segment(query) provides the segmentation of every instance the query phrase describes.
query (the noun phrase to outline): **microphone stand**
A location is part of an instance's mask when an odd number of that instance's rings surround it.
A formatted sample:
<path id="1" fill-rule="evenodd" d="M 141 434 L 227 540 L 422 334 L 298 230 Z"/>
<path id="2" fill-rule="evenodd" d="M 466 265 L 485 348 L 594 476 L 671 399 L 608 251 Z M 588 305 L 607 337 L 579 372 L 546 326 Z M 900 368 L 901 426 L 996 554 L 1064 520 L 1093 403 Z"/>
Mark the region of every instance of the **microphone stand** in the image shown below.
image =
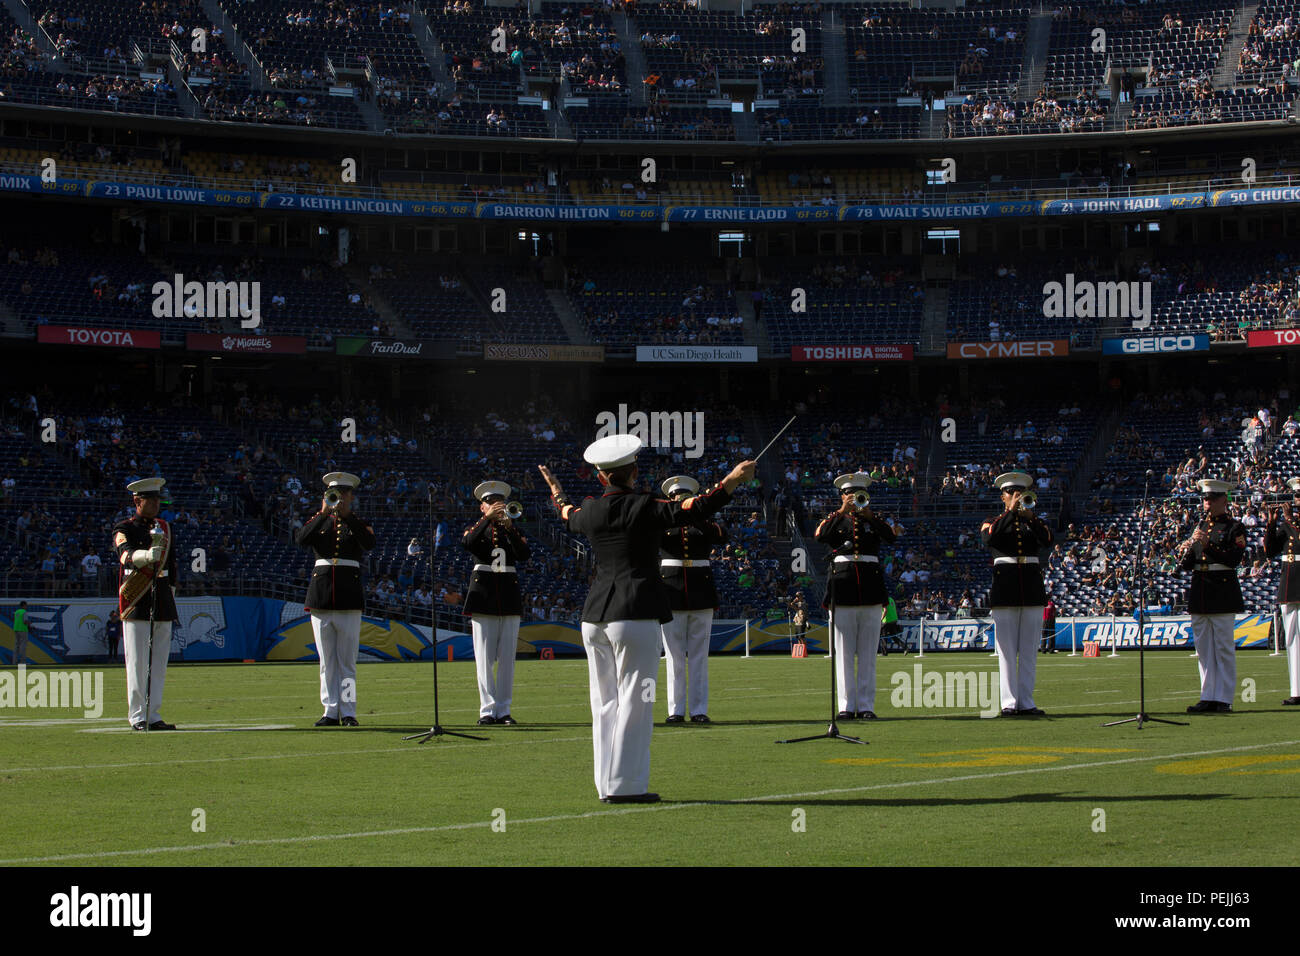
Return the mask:
<path id="1" fill-rule="evenodd" d="M 441 726 L 439 719 L 438 645 L 436 617 L 431 599 L 431 643 L 433 654 L 434 723 L 426 733 L 404 736 L 403 740 L 417 739 L 421 745 L 433 737 L 451 736 L 482 741 L 489 739 L 465 733 L 448 730 Z M 434 562 L 436 554 L 436 533 L 434 525 L 433 498 L 433 489 L 430 483 L 427 496 L 430 547 L 429 560 L 430 583 L 432 588 L 434 580 Z"/>
<path id="2" fill-rule="evenodd" d="M 1141 509 L 1139 516 L 1138 531 L 1137 564 L 1135 573 L 1138 595 L 1137 608 L 1139 663 L 1139 709 L 1136 716 L 1102 724 L 1106 727 L 1135 722 L 1139 731 L 1145 722 L 1156 722 L 1181 726 L 1190 726 L 1186 723 L 1168 719 L 1151 717 L 1145 712 L 1145 686 L 1144 653 L 1147 642 L 1144 629 L 1146 600 L 1145 593 L 1146 579 L 1144 561 L 1145 526 L 1150 479 L 1153 473 L 1147 470 Z"/>
<path id="3" fill-rule="evenodd" d="M 830 671 L 831 675 L 830 688 L 830 718 L 828 728 L 824 733 L 805 737 L 775 741 L 779 744 L 804 742 L 825 739 L 836 739 L 851 743 L 866 745 L 867 741 L 840 733 L 836 721 L 838 711 L 836 669 L 836 660 L 834 623 L 835 607 L 833 592 L 830 587 L 829 574 L 833 571 L 834 555 L 829 558 L 828 585 L 829 607 L 828 632 L 831 652 L 830 657 Z"/>

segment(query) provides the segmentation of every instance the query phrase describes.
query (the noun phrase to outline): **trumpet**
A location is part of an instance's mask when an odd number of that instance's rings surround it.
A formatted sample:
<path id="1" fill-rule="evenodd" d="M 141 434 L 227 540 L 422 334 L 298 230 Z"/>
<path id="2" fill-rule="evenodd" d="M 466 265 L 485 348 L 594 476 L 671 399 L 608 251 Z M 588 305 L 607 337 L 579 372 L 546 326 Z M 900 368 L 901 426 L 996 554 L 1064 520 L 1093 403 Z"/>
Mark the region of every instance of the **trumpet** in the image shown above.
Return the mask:
<path id="1" fill-rule="evenodd" d="M 518 520 L 523 517 L 524 511 L 522 504 L 517 501 L 511 501 L 506 504 L 505 511 L 505 515 L 512 520 Z"/>
<path id="2" fill-rule="evenodd" d="M 860 510 L 869 506 L 870 501 L 870 497 L 866 491 L 859 491 L 853 495 L 853 504 L 856 509 Z"/>
<path id="3" fill-rule="evenodd" d="M 336 488 L 330 488 L 323 496 L 328 508 L 332 510 L 337 507 L 341 499 L 341 494 Z"/>
<path id="4" fill-rule="evenodd" d="M 1037 501 L 1037 493 L 1031 490 L 1022 493 L 1019 503 L 1019 507 L 1023 510 L 1032 510 L 1036 507 Z"/>

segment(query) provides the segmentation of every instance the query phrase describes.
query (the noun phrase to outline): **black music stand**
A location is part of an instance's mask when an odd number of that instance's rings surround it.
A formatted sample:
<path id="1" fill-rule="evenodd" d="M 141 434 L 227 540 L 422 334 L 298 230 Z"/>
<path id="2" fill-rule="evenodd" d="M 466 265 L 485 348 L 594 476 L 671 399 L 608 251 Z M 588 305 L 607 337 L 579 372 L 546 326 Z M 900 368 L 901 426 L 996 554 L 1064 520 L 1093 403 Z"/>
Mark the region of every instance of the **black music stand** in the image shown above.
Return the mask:
<path id="1" fill-rule="evenodd" d="M 1146 579 L 1144 561 L 1145 524 L 1150 480 L 1153 474 L 1153 470 L 1147 469 L 1142 505 L 1139 515 L 1138 530 L 1137 562 L 1135 574 L 1138 595 L 1137 606 L 1139 665 L 1139 710 L 1135 716 L 1116 721 L 1104 723 L 1104 727 L 1114 726 L 1135 722 L 1139 731 L 1145 722 L 1156 722 L 1180 726 L 1190 726 L 1185 722 L 1148 716 L 1145 709 L 1145 684 L 1144 655 L 1146 640 L 1144 628 L 1146 595 L 1145 596 Z"/>
<path id="2" fill-rule="evenodd" d="M 489 739 L 462 732 L 448 730 L 441 726 L 439 719 L 438 645 L 436 618 L 431 600 L 431 638 L 433 654 L 434 700 L 435 717 L 433 725 L 426 733 L 404 736 L 403 740 L 417 739 L 422 744 L 434 737 L 451 736 L 482 741 Z M 436 534 L 434 526 L 433 497 L 433 488 L 430 482 L 427 495 L 429 527 L 429 568 L 431 589 L 435 580 L 434 573 L 434 562 L 436 554 Z"/>
<path id="3" fill-rule="evenodd" d="M 828 634 L 831 651 L 830 658 L 831 663 L 830 702 L 831 707 L 829 725 L 824 733 L 805 737 L 775 741 L 779 744 L 804 742 L 825 739 L 836 739 L 851 743 L 866 745 L 868 742 L 858 738 L 840 733 L 836 721 L 838 713 L 834 624 L 835 605 L 831 591 L 828 571 L 828 591 L 829 605 Z M 832 572 L 834 559 L 832 555 L 830 562 Z"/>

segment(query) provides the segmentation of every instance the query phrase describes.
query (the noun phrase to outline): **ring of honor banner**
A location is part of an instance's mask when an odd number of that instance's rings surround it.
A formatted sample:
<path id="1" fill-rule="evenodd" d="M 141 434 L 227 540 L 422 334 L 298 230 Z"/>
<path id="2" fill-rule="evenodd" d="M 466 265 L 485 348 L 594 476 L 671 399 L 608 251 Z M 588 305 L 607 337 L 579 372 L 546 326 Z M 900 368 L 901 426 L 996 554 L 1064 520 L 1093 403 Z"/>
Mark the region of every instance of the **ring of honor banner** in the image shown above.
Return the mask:
<path id="1" fill-rule="evenodd" d="M 164 185 L 65 179 L 45 183 L 40 175 L 0 174 L 0 191 L 70 198 L 92 198 L 228 208 L 439 219 L 521 220 L 525 221 L 734 224 L 890 221 L 932 222 L 1049 216 L 1098 215 L 1169 212 L 1211 208 L 1300 203 L 1300 186 L 1266 186 L 1159 195 L 1036 200 L 802 207 L 792 206 L 698 206 L 610 205 L 399 200 L 390 198 L 311 195 Z"/>
<path id="2" fill-rule="evenodd" d="M 311 621 L 302 604 L 273 599 L 241 597 L 178 597 L 178 622 L 173 626 L 171 661 L 318 661 Z M 104 658 L 108 652 L 104 625 L 117 604 L 112 597 L 43 602 L 28 598 L 29 662 L 36 664 L 74 663 Z M 362 616 L 360 660 L 376 661 L 430 660 L 434 650 L 430 627 L 389 618 Z M 799 632 L 787 618 L 713 621 L 710 654 L 744 653 L 747 640 L 750 653 L 789 653 Z M 933 620 L 899 619 L 902 642 L 915 652 L 923 625 L 926 651 L 989 651 L 993 646 L 992 618 Z M 1081 647 L 1085 641 L 1096 641 L 1104 648 L 1136 648 L 1137 622 L 1130 618 L 1089 617 L 1057 619 L 1055 644 L 1058 649 Z M 517 653 L 545 658 L 585 655 L 578 624 L 539 621 L 522 623 Z M 1194 646 L 1189 615 L 1172 615 L 1146 620 L 1145 629 L 1148 649 L 1186 649 Z M 1239 649 L 1268 648 L 1272 635 L 1272 614 L 1237 615 L 1233 636 Z M 470 633 L 439 628 L 437 637 L 440 660 L 473 660 Z M 13 664 L 15 642 L 13 619 L 17 601 L 0 604 L 0 663 Z M 810 621 L 803 633 L 810 654 L 828 652 L 826 621 Z"/>

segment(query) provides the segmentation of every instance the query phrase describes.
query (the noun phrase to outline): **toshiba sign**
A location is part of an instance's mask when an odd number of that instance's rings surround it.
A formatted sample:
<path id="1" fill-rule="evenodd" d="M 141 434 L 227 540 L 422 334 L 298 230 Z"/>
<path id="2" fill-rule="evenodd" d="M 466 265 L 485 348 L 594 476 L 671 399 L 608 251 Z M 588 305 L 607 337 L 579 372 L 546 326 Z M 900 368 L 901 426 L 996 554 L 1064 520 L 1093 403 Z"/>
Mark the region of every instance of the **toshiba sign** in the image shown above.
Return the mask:
<path id="1" fill-rule="evenodd" d="M 113 329 L 48 325 L 37 326 L 37 341 L 41 343 L 75 345 L 91 345 L 151 349 L 157 349 L 161 347 L 159 331 L 124 329 Z"/>
<path id="2" fill-rule="evenodd" d="M 970 343 L 949 343 L 947 347 L 947 357 L 951 359 L 987 359 L 1010 358 L 1049 357 L 1065 356 L 1069 353 L 1068 340 L 1035 340 L 1030 341 Z"/>
<path id="3" fill-rule="evenodd" d="M 1252 348 L 1265 347 L 1283 347 L 1300 345 L 1300 329 L 1282 329 L 1280 330 L 1250 331 L 1247 335 L 1247 345 Z"/>
<path id="4" fill-rule="evenodd" d="M 791 360 L 797 362 L 856 362 L 909 361 L 913 359 L 913 346 L 909 344 L 891 345 L 830 345 L 806 346 L 796 345 L 791 347 Z"/>

